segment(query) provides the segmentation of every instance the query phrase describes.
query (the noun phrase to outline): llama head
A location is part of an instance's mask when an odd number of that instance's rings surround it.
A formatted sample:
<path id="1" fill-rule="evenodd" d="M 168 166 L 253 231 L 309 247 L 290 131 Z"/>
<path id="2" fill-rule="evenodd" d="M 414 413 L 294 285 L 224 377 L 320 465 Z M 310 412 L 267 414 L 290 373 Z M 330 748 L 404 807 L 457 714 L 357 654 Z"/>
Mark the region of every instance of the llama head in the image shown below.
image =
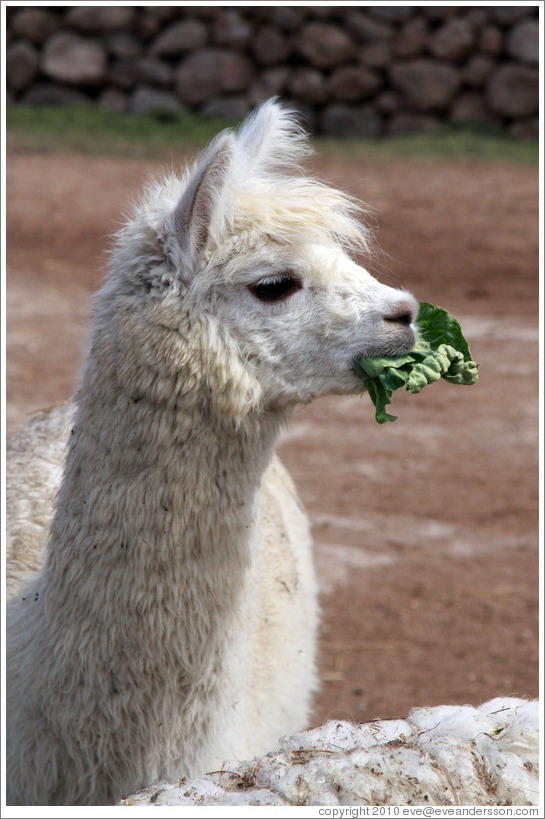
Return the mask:
<path id="1" fill-rule="evenodd" d="M 362 385 L 352 366 L 358 355 L 397 355 L 413 347 L 416 303 L 411 295 L 379 283 L 349 255 L 366 248 L 368 237 L 358 218 L 358 205 L 345 194 L 300 173 L 300 161 L 308 151 L 308 141 L 292 113 L 270 100 L 245 121 L 239 132 L 223 131 L 181 180 L 173 177 L 151 185 L 143 202 L 117 239 L 110 280 L 104 289 L 128 346 L 135 345 L 127 362 L 119 362 L 118 369 L 135 379 L 139 357 L 144 359 L 147 382 L 160 383 L 175 396 L 182 392 L 206 395 L 211 407 L 231 418 L 240 419 L 251 411 L 283 409 L 323 394 L 361 392 Z M 161 376 L 151 377 L 154 365 L 161 370 Z"/>

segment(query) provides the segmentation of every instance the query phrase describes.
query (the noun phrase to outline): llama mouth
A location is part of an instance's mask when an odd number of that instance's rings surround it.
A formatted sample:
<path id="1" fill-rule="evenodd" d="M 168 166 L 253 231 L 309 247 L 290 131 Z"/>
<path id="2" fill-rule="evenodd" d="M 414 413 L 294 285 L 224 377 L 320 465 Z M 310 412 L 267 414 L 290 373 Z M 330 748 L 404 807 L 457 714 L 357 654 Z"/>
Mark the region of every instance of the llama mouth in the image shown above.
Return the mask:
<path id="1" fill-rule="evenodd" d="M 360 358 L 398 358 L 408 354 L 413 351 L 416 345 L 416 335 L 412 328 L 407 334 L 407 339 L 404 343 L 402 339 L 392 340 L 388 343 L 374 346 L 370 346 L 365 349 L 360 351 L 355 357 L 353 361 L 353 366 L 356 366 L 357 362 Z"/>

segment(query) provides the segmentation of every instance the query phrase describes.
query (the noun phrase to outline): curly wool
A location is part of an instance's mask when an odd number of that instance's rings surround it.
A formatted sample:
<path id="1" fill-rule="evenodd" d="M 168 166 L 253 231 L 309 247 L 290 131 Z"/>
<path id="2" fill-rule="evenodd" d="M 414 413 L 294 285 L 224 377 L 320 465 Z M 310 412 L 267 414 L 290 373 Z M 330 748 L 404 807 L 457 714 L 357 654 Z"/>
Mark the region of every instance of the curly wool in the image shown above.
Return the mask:
<path id="1" fill-rule="evenodd" d="M 306 732 L 283 738 L 281 753 L 271 753 L 241 764 L 226 764 L 224 771 L 179 783 L 158 783 L 123 800 L 124 805 L 278 806 L 301 805 L 339 806 L 354 805 L 512 805 L 529 806 L 539 804 L 539 703 L 511 698 L 496 698 L 476 708 L 471 706 L 446 706 L 413 709 L 405 720 L 378 720 L 360 725 L 336 721 Z"/>

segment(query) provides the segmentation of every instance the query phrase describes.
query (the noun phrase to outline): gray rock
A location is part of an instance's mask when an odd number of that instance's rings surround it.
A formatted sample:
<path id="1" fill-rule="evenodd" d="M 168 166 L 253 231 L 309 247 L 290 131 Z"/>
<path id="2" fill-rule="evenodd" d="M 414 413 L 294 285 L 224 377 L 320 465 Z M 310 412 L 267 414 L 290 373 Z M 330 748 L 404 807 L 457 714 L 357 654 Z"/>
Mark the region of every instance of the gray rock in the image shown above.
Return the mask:
<path id="1" fill-rule="evenodd" d="M 217 18 L 219 11 L 219 7 L 215 6 L 200 6 L 191 6 L 191 12 L 192 16 L 205 20 L 212 21 Z M 174 6 L 174 17 L 179 16 L 179 7 Z"/>
<path id="2" fill-rule="evenodd" d="M 400 100 L 397 94 L 388 90 L 378 95 L 375 102 L 376 109 L 381 113 L 387 116 L 389 116 L 396 112 L 400 107 Z"/>
<path id="3" fill-rule="evenodd" d="M 110 85 L 127 92 L 132 91 L 137 82 L 138 75 L 137 62 L 133 60 L 122 60 L 116 62 L 111 65 L 108 74 L 107 80 Z"/>
<path id="4" fill-rule="evenodd" d="M 515 59 L 528 64 L 537 65 L 539 61 L 539 24 L 537 20 L 529 19 L 521 22 L 512 29 L 507 37 L 506 48 L 508 54 Z"/>
<path id="5" fill-rule="evenodd" d="M 492 56 L 497 56 L 502 52 L 503 48 L 504 35 L 499 27 L 492 25 L 485 25 L 478 34 L 477 41 L 477 48 L 485 54 Z"/>
<path id="6" fill-rule="evenodd" d="M 88 33 L 101 33 L 114 30 L 129 30 L 136 16 L 136 8 L 129 6 L 76 6 L 68 9 L 65 19 L 67 25 L 80 31 Z"/>
<path id="7" fill-rule="evenodd" d="M 382 128 L 382 120 L 371 105 L 364 105 L 350 106 L 342 104 L 335 104 L 326 107 L 319 121 L 319 131 L 327 135 L 345 137 L 374 138 L 380 135 Z"/>
<path id="8" fill-rule="evenodd" d="M 198 104 L 204 102 L 211 97 L 216 96 L 224 92 L 231 93 L 237 93 L 247 91 L 252 84 L 254 77 L 254 68 L 252 62 L 245 56 L 226 50 L 207 48 L 189 55 L 180 65 L 175 74 L 176 89 L 183 103 L 190 104 Z"/>
<path id="9" fill-rule="evenodd" d="M 131 59 L 140 55 L 142 51 L 142 47 L 139 41 L 133 35 L 120 32 L 113 32 L 105 37 L 105 43 L 108 53 L 112 56 L 119 59 Z"/>
<path id="10" fill-rule="evenodd" d="M 519 139 L 532 140 L 539 138 L 539 118 L 537 117 L 526 120 L 522 120 L 514 123 L 510 126 L 509 131 L 512 136 Z"/>
<path id="11" fill-rule="evenodd" d="M 342 8 L 335 6 L 310 6 L 310 15 L 321 20 L 326 20 L 331 21 L 343 16 L 342 15 Z"/>
<path id="12" fill-rule="evenodd" d="M 287 33 L 294 33 L 301 25 L 305 16 L 305 9 L 299 7 L 279 6 L 271 7 L 271 12 L 269 20 L 271 24 L 276 26 Z"/>
<path id="13" fill-rule="evenodd" d="M 468 60 L 463 70 L 462 74 L 464 82 L 469 86 L 473 88 L 478 88 L 482 87 L 488 78 L 495 64 L 493 60 L 488 56 L 480 54 L 476 54 Z"/>
<path id="14" fill-rule="evenodd" d="M 424 48 L 428 41 L 430 32 L 429 28 L 429 24 L 425 17 L 419 16 L 411 19 L 402 26 L 395 40 L 394 47 L 394 54 L 398 57 L 407 59 L 419 56 L 423 52 Z"/>
<path id="15" fill-rule="evenodd" d="M 290 93 L 296 100 L 301 100 L 313 105 L 320 105 L 326 101 L 327 97 L 327 92 L 326 85 L 323 74 L 319 71 L 315 69 L 303 67 L 295 70 L 291 76 L 288 87 Z"/>
<path id="16" fill-rule="evenodd" d="M 182 55 L 200 48 L 206 45 L 208 41 L 208 32 L 206 26 L 201 22 L 189 19 L 175 23 L 163 30 L 153 42 L 150 50 L 152 55 L 173 57 Z"/>
<path id="17" fill-rule="evenodd" d="M 298 50 L 312 65 L 321 68 L 334 68 L 350 61 L 355 53 L 355 45 L 346 32 L 332 24 L 317 22 L 312 22 L 304 27 L 298 39 Z"/>
<path id="18" fill-rule="evenodd" d="M 257 33 L 252 46 L 252 52 L 258 64 L 265 66 L 270 66 L 277 65 L 287 60 L 291 53 L 291 47 L 285 36 L 272 26 L 263 26 Z"/>
<path id="19" fill-rule="evenodd" d="M 475 92 L 464 92 L 455 98 L 450 106 L 449 119 L 453 122 L 482 122 L 490 119 L 489 113 L 485 105 L 482 95 Z"/>
<path id="20" fill-rule="evenodd" d="M 536 114 L 539 108 L 539 73 L 537 69 L 515 64 L 504 64 L 494 71 L 489 80 L 486 87 L 486 98 L 488 106 L 495 112 L 506 117 L 530 117 Z"/>
<path id="21" fill-rule="evenodd" d="M 129 109 L 129 100 L 128 95 L 117 89 L 109 88 L 100 94 L 97 100 L 99 107 L 111 113 L 117 114 L 126 113 Z"/>
<path id="22" fill-rule="evenodd" d="M 270 91 L 270 95 L 281 95 L 287 88 L 289 77 L 291 72 L 287 66 L 280 66 L 267 69 L 259 74 L 259 78 Z"/>
<path id="23" fill-rule="evenodd" d="M 129 104 L 132 112 L 136 114 L 166 114 L 175 115 L 179 113 L 182 109 L 181 103 L 175 95 L 171 93 L 146 86 L 141 86 L 136 89 L 131 96 Z"/>
<path id="24" fill-rule="evenodd" d="M 485 8 L 474 7 L 472 8 L 468 8 L 464 18 L 471 27 L 473 31 L 477 31 L 486 23 L 489 18 L 489 10 L 486 6 Z"/>
<path id="25" fill-rule="evenodd" d="M 160 23 L 157 18 L 147 14 L 141 13 L 136 19 L 133 27 L 135 34 L 143 43 L 147 43 L 149 41 L 156 35 L 160 28 Z"/>
<path id="26" fill-rule="evenodd" d="M 428 19 L 434 22 L 441 22 L 457 14 L 457 7 L 447 5 L 445 6 L 434 6 L 423 4 L 420 10 Z"/>
<path id="27" fill-rule="evenodd" d="M 259 73 L 253 83 L 248 93 L 248 100 L 251 107 L 255 107 L 267 100 L 272 96 L 283 95 L 287 89 L 290 72 L 286 65 L 269 69 Z"/>
<path id="28" fill-rule="evenodd" d="M 521 3 L 522 4 L 514 4 L 511 6 L 495 6 L 490 9 L 492 18 L 500 24 L 505 26 L 509 26 L 523 18 L 535 14 L 537 10 L 535 7 L 528 6 Z"/>
<path id="29" fill-rule="evenodd" d="M 399 23 L 407 20 L 416 13 L 415 7 L 409 6 L 368 6 L 368 12 L 371 16 L 388 23 Z"/>
<path id="30" fill-rule="evenodd" d="M 382 40 L 372 44 L 371 43 L 360 46 L 358 56 L 359 62 L 368 67 L 378 69 L 387 67 L 391 63 L 392 49 L 391 40 Z"/>
<path id="31" fill-rule="evenodd" d="M 329 80 L 330 97 L 335 100 L 341 102 L 353 103 L 360 102 L 369 98 L 381 87 L 382 81 L 378 74 L 367 69 L 362 66 L 346 66 L 338 69 L 333 72 Z"/>
<path id="32" fill-rule="evenodd" d="M 107 57 L 104 47 L 96 40 L 87 39 L 75 34 L 64 32 L 57 32 L 48 41 L 44 50 L 41 68 L 46 75 L 61 82 L 73 85 L 94 86 L 98 85 L 105 79 L 107 67 Z"/>
<path id="33" fill-rule="evenodd" d="M 213 30 L 213 40 L 218 45 L 236 49 L 244 49 L 251 43 L 253 32 L 253 28 L 252 24 L 242 17 L 239 11 L 232 9 L 222 9 L 214 21 Z"/>
<path id="34" fill-rule="evenodd" d="M 231 96 L 213 98 L 207 101 L 200 111 L 205 115 L 212 117 L 218 117 L 237 120 L 243 118 L 249 110 L 249 105 L 248 100 L 243 96 L 235 95 Z"/>
<path id="35" fill-rule="evenodd" d="M 457 18 L 448 21 L 435 32 L 431 39 L 429 46 L 432 53 L 438 58 L 456 62 L 463 60 L 468 55 L 472 48 L 474 40 L 474 34 L 472 28 L 464 19 Z"/>
<path id="36" fill-rule="evenodd" d="M 177 7 L 173 5 L 172 6 L 153 5 L 149 6 L 143 6 L 142 10 L 151 17 L 152 17 L 162 24 L 172 20 L 179 16 L 179 11 Z"/>
<path id="37" fill-rule="evenodd" d="M 408 135 L 423 132 L 437 127 L 439 123 L 437 119 L 426 115 L 400 111 L 393 116 L 386 125 L 386 131 L 389 136 Z"/>
<path id="38" fill-rule="evenodd" d="M 39 58 L 36 50 L 29 42 L 21 41 L 9 46 L 6 52 L 6 80 L 8 88 L 12 91 L 19 92 L 26 88 L 37 76 L 39 68 Z"/>
<path id="39" fill-rule="evenodd" d="M 39 83 L 30 87 L 22 97 L 22 102 L 29 105 L 60 106 L 78 106 L 91 104 L 90 98 L 78 91 L 74 89 L 52 83 Z"/>
<path id="40" fill-rule="evenodd" d="M 174 70 L 168 63 L 152 56 L 147 56 L 139 60 L 136 65 L 137 81 L 144 84 L 148 84 L 161 87 L 167 87 L 173 84 L 174 76 Z"/>
<path id="41" fill-rule="evenodd" d="M 446 108 L 461 84 L 461 77 L 459 72 L 451 65 L 427 58 L 420 58 L 395 65 L 391 68 L 390 75 L 392 85 L 404 95 L 407 101 L 419 111 L 425 112 L 439 110 Z"/>
<path id="42" fill-rule="evenodd" d="M 391 39 L 394 34 L 394 29 L 388 24 L 372 19 L 360 11 L 351 11 L 347 14 L 345 26 L 355 40 L 361 43 L 369 43 L 374 44 L 378 41 Z"/>
<path id="43" fill-rule="evenodd" d="M 33 43 L 40 44 L 46 40 L 53 33 L 61 26 L 61 20 L 59 15 L 45 9 L 36 7 L 29 7 L 21 10 L 14 16 L 10 26 L 12 31 L 19 36 L 28 39 Z"/>

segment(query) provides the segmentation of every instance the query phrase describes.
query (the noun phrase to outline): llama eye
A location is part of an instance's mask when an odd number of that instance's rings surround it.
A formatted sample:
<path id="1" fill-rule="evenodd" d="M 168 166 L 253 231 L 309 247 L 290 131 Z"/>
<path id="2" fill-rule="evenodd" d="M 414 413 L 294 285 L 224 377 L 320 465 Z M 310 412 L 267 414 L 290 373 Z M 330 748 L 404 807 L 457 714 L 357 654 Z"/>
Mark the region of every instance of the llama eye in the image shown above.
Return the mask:
<path id="1" fill-rule="evenodd" d="M 302 286 L 299 280 L 291 276 L 279 276 L 274 278 L 263 280 L 249 287 L 253 295 L 264 301 L 275 301 L 286 298 L 298 291 Z"/>

